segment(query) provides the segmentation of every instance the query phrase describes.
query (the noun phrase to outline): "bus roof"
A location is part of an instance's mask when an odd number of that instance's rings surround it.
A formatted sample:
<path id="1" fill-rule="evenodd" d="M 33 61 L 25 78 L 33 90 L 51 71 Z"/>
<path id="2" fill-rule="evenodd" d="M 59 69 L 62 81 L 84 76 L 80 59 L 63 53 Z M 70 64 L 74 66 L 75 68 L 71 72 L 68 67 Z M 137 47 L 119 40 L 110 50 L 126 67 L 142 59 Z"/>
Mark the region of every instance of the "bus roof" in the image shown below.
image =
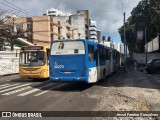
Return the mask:
<path id="1" fill-rule="evenodd" d="M 61 40 L 53 40 L 51 43 L 51 44 L 55 42 L 61 42 L 74 41 L 83 41 L 89 43 L 93 43 L 91 44 L 95 43 L 94 44 L 99 46 L 102 47 L 115 50 L 116 52 L 117 50 L 111 47 L 109 47 L 105 45 L 92 41 L 94 40 L 86 39 L 63 39 Z"/>

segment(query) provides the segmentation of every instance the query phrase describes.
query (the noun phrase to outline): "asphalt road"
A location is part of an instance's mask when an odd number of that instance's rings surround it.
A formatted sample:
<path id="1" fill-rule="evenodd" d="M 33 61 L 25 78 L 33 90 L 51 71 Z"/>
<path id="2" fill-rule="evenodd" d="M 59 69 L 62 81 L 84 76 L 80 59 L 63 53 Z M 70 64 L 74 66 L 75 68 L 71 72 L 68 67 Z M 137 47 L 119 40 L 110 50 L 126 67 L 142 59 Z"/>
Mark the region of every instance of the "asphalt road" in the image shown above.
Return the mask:
<path id="1" fill-rule="evenodd" d="M 97 83 L 93 84 L 88 84 L 66 83 L 54 83 L 47 80 L 41 81 L 35 81 L 27 79 L 19 79 L 18 75 L 0 76 L 0 111 L 160 111 L 160 74 L 155 74 L 151 75 L 144 72 L 136 71 L 132 69 L 128 69 L 125 74 L 121 68 L 117 73 L 112 74 L 112 75 L 107 77 L 105 81 L 101 81 Z M 109 119 L 124 119 L 122 118 L 93 118 L 89 117 L 87 118 L 79 117 L 78 119 L 96 120 Z M 53 118 L 56 119 L 61 119 L 70 120 L 74 118 L 63 117 L 65 118 Z M 156 119 L 154 118 L 131 118 L 134 119 Z M 12 118 L 4 118 L 8 120 Z M 54 119 L 52 118 L 44 118 L 47 119 Z"/>

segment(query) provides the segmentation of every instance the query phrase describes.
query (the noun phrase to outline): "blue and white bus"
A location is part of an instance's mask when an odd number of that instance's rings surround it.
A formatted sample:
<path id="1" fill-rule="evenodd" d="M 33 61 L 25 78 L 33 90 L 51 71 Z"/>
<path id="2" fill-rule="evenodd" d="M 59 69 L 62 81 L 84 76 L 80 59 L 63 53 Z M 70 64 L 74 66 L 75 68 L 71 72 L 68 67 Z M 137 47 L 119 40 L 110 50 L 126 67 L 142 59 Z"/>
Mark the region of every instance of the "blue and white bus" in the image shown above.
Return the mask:
<path id="1" fill-rule="evenodd" d="M 119 52 L 113 49 L 97 43 L 93 42 L 94 41 L 84 40 L 79 39 L 77 40 L 64 40 L 52 41 L 51 44 L 51 48 L 49 62 L 50 72 L 49 79 L 52 81 L 76 82 L 78 82 L 94 83 L 101 79 L 105 79 L 106 76 L 116 71 L 118 68 L 120 64 L 120 56 Z"/>

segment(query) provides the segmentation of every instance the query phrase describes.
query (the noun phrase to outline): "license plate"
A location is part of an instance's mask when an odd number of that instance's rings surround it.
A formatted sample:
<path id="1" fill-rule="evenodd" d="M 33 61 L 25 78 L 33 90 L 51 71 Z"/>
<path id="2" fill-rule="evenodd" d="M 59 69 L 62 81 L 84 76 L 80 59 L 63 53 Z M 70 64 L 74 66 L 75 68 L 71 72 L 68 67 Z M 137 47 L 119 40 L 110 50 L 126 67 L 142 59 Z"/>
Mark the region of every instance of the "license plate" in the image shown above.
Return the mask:
<path id="1" fill-rule="evenodd" d="M 63 72 L 66 74 L 71 74 L 71 72 Z"/>

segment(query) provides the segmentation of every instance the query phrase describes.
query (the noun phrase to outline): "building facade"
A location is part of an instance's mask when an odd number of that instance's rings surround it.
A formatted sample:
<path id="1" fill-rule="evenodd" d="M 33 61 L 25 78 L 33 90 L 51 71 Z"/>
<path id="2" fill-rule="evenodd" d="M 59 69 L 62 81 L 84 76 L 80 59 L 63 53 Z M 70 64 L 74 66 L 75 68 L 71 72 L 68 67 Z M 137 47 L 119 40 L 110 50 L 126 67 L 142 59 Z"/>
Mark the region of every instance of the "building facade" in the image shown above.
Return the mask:
<path id="1" fill-rule="evenodd" d="M 88 10 L 80 10 L 76 12 L 78 13 L 77 14 L 71 15 L 70 18 L 70 22 L 73 27 L 74 25 L 74 28 L 78 29 L 79 38 L 84 39 L 89 39 L 89 14 Z"/>
<path id="2" fill-rule="evenodd" d="M 90 35 L 90 39 L 95 40 L 97 41 L 95 42 L 98 42 L 97 35 L 97 26 L 96 21 L 94 21 L 90 19 L 90 23 L 89 26 L 90 24 L 89 29 Z"/>
<path id="3" fill-rule="evenodd" d="M 22 18 L 14 18 L 14 25 L 22 31 L 23 36 L 19 36 L 26 39 L 27 41 L 36 45 L 49 45 L 52 40 L 68 39 L 68 35 L 70 39 L 76 38 L 80 37 L 78 35 L 78 30 L 74 29 L 73 26 L 68 23 L 64 21 L 62 22 L 58 20 L 53 17 L 47 16 L 32 16 L 34 17 Z M 6 24 L 12 24 L 13 26 L 13 22 L 9 23 L 6 22 Z"/>
<path id="4" fill-rule="evenodd" d="M 15 24 L 22 25 L 22 28 L 24 33 L 24 37 L 26 37 L 28 41 L 36 45 L 49 45 L 52 39 L 53 40 L 57 40 L 62 38 L 60 37 L 64 37 L 61 34 L 61 23 L 58 21 L 54 19 L 49 16 L 32 16 L 34 17 L 24 18 L 19 18 L 15 19 Z"/>
<path id="5" fill-rule="evenodd" d="M 59 16 L 70 16 L 72 14 L 68 12 L 69 13 L 66 13 L 54 8 L 52 8 L 45 11 L 47 12 L 42 15 L 47 15 L 52 17 Z"/>
<path id="6" fill-rule="evenodd" d="M 70 34 L 71 35 L 70 38 L 73 39 L 78 39 L 79 37 L 79 33 L 77 28 L 76 28 L 72 25 L 71 25 L 70 21 L 70 17 L 68 16 L 57 16 L 53 17 L 53 18 L 61 22 L 61 26 L 62 26 L 61 32 L 63 37 L 63 39 L 68 39 L 68 35 Z"/>
<path id="7" fill-rule="evenodd" d="M 46 10 L 46 13 L 42 15 L 46 15 L 50 16 L 55 19 L 61 22 L 64 29 L 62 29 L 62 33 L 64 37 L 64 39 L 66 39 L 68 34 L 72 34 L 71 37 L 71 38 L 76 39 L 87 39 L 91 38 L 89 36 L 89 11 L 87 10 L 80 10 L 76 12 L 78 13 L 71 15 L 71 13 L 62 13 L 64 12 L 57 10 L 59 9 L 51 8 L 53 9 Z"/>

